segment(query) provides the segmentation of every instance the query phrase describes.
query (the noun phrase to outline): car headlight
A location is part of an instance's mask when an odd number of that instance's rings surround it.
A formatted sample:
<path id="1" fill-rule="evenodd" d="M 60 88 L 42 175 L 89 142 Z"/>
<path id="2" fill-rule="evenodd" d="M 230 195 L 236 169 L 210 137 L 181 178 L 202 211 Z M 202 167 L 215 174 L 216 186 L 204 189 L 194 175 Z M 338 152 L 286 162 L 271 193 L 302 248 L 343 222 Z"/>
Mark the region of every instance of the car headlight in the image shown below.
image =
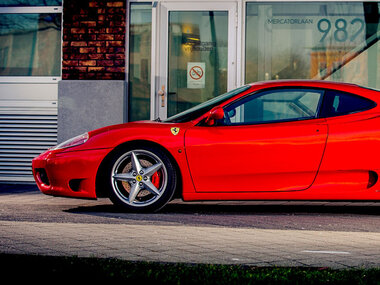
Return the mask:
<path id="1" fill-rule="evenodd" d="M 88 140 L 89 136 L 89 134 L 88 133 L 84 133 L 84 134 L 77 136 L 66 141 L 54 147 L 53 146 L 53 150 L 58 149 L 68 148 L 76 146 L 83 144 Z"/>

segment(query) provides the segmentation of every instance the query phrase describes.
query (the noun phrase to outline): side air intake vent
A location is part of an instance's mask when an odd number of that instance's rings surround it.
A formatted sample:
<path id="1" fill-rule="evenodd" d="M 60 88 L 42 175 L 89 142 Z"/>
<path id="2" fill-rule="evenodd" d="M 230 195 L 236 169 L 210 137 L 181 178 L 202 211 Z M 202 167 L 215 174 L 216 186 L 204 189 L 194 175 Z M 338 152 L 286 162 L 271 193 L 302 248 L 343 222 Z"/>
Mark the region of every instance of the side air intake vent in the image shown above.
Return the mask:
<path id="1" fill-rule="evenodd" d="M 369 178 L 367 188 L 369 188 L 373 186 L 377 183 L 378 179 L 378 175 L 377 173 L 373 171 L 369 171 Z"/>

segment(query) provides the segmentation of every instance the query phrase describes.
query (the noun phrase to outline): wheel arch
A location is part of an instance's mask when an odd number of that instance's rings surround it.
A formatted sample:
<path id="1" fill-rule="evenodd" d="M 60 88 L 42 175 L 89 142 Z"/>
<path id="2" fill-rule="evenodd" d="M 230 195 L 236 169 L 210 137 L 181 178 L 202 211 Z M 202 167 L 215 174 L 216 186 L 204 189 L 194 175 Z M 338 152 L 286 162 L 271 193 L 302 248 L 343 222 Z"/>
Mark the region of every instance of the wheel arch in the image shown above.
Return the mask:
<path id="1" fill-rule="evenodd" d="M 128 150 L 134 147 L 158 147 L 161 151 L 165 153 L 175 168 L 177 173 L 177 182 L 173 198 L 182 198 L 182 177 L 181 172 L 179 166 L 177 162 L 169 151 L 164 147 L 158 143 L 146 140 L 136 140 L 132 141 L 125 142 L 117 146 L 111 151 L 105 157 L 100 164 L 97 171 L 96 177 L 95 188 L 97 198 L 104 197 L 108 197 L 107 191 L 105 186 L 104 188 L 104 179 L 107 179 L 104 175 L 106 166 L 115 153 L 121 150 Z"/>

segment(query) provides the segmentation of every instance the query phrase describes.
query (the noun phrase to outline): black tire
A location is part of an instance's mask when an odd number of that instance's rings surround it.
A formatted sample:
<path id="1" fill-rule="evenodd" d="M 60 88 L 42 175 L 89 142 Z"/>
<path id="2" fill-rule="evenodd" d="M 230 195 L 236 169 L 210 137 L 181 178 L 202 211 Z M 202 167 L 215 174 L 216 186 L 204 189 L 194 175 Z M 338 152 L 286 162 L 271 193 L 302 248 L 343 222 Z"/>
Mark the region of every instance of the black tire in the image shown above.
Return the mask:
<path id="1" fill-rule="evenodd" d="M 167 204 L 172 198 L 175 192 L 177 180 L 177 174 L 176 169 L 167 155 L 162 150 L 157 147 L 151 146 L 142 146 L 119 150 L 115 152 L 105 167 L 105 185 L 108 189 L 109 197 L 114 204 L 128 211 L 135 212 L 154 212 L 159 210 Z"/>

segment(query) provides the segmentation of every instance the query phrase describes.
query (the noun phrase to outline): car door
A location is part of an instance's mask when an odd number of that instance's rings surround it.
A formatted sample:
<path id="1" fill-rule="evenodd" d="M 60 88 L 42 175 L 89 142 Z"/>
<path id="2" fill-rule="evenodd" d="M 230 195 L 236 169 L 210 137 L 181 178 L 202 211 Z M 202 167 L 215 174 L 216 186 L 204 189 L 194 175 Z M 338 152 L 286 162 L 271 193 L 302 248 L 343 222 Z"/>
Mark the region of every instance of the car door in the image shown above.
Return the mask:
<path id="1" fill-rule="evenodd" d="M 225 119 L 214 126 L 207 126 L 201 123 L 188 130 L 185 135 L 185 149 L 192 178 L 197 192 L 236 192 L 271 191 L 289 191 L 304 190 L 311 186 L 316 176 L 324 152 L 327 136 L 327 126 L 324 119 L 318 119 L 317 115 L 323 94 L 323 90 L 301 89 L 278 89 L 261 92 L 250 95 L 224 107 Z"/>

